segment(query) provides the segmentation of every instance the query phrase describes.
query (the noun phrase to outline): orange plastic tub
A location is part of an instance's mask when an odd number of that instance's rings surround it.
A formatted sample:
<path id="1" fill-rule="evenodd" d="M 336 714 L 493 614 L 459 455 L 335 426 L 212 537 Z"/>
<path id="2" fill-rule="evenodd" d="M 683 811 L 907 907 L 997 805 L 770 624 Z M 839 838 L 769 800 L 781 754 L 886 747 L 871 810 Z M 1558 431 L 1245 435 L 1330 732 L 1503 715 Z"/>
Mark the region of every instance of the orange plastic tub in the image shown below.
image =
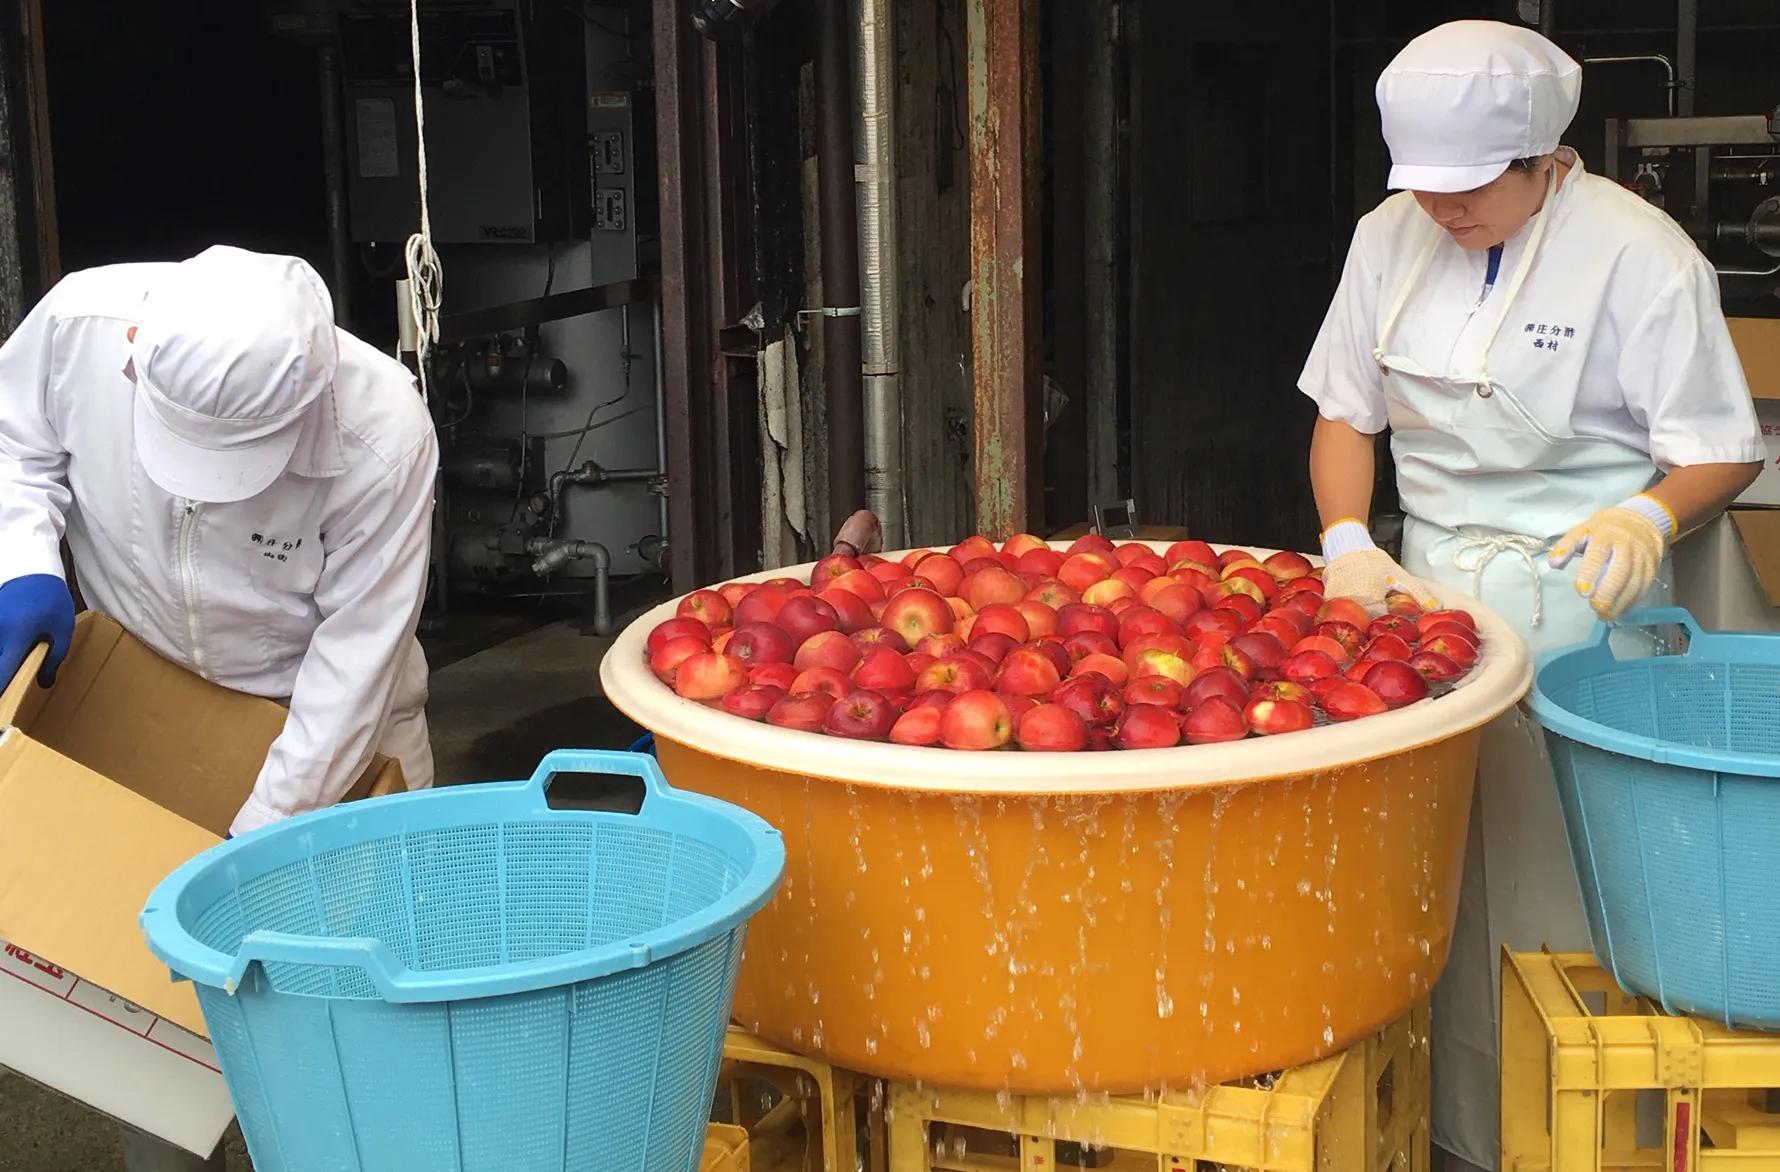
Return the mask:
<path id="1" fill-rule="evenodd" d="M 788 871 L 776 899 L 751 923 L 734 1013 L 743 1026 L 778 1044 L 872 1076 L 1023 1094 L 1122 1093 L 1214 1082 L 1300 1064 L 1343 1049 L 1405 1014 L 1442 971 L 1455 915 L 1480 728 L 1518 701 L 1531 682 L 1527 649 L 1502 619 L 1472 603 L 1486 651 L 1476 671 L 1449 695 L 1362 722 L 1222 745 L 1093 754 L 964 753 L 840 740 L 755 724 L 679 699 L 644 668 L 646 633 L 674 611 L 667 603 L 627 628 L 605 660 L 601 675 L 608 698 L 656 735 L 659 759 L 672 784 L 732 801 L 765 817 L 785 835 Z"/>

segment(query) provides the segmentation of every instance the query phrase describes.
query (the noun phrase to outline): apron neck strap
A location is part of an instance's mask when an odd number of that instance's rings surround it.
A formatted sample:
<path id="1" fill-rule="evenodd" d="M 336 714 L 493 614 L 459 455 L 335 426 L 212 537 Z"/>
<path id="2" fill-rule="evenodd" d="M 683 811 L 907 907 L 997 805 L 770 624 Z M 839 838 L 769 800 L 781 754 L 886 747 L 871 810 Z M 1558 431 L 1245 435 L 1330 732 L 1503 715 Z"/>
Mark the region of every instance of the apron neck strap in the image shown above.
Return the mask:
<path id="1" fill-rule="evenodd" d="M 1399 290 L 1381 327 L 1374 353 L 1375 361 L 1382 362 L 1399 317 L 1428 269 L 1444 234 L 1438 224 L 1430 220 L 1429 225 L 1431 229 L 1427 243 L 1418 257 L 1407 278 Z"/>

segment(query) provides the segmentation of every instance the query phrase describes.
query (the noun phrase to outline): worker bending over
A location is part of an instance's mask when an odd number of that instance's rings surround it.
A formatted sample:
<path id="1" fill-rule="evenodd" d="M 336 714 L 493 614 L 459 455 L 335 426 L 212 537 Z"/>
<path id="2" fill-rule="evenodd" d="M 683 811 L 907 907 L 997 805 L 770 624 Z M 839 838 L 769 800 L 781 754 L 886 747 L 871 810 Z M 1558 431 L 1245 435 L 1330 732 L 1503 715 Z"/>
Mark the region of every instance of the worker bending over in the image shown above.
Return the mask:
<path id="1" fill-rule="evenodd" d="M 167 658 L 226 688 L 288 703 L 289 715 L 230 831 L 235 835 L 341 800 L 378 751 L 399 759 L 410 787 L 430 786 L 433 772 L 425 718 L 427 667 L 415 633 L 426 581 L 437 448 L 431 420 L 406 367 L 334 325 L 331 298 L 317 273 L 301 260 L 216 246 L 185 262 L 113 265 L 74 273 L 57 283 L 0 349 L 0 682 L 11 678 L 36 642 L 51 643 L 40 683 L 50 684 L 69 647 L 75 611 L 58 546 L 66 536 L 83 599 Z"/>

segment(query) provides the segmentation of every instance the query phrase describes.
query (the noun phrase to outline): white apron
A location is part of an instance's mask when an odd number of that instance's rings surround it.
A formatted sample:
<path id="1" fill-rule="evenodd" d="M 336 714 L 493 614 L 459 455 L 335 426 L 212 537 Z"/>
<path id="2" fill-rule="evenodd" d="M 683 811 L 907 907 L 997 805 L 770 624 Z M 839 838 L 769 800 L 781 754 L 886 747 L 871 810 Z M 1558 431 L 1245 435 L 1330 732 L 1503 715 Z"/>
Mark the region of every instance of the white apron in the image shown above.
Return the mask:
<path id="1" fill-rule="evenodd" d="M 1437 375 L 1391 348 L 1392 331 L 1446 234 L 1429 220 L 1430 238 L 1384 321 L 1374 355 L 1383 373 L 1396 461 L 1416 463 L 1414 487 L 1403 492 L 1406 523 L 1402 564 L 1412 574 L 1475 595 L 1514 625 L 1537 653 L 1584 639 L 1597 617 L 1573 587 L 1575 563 L 1564 572 L 1550 568 L 1546 555 L 1560 535 L 1595 512 L 1648 489 L 1656 474 L 1649 455 L 1611 440 L 1550 433 L 1522 404 L 1516 394 L 1537 395 L 1538 387 L 1507 387 L 1489 378 L 1487 355 L 1536 257 L 1550 216 L 1542 212 L 1486 339 L 1475 375 L 1457 379 Z M 1439 1146 L 1485 1168 L 1496 1168 L 1498 1139 L 1497 990 L 1500 948 L 1588 950 L 1589 938 L 1548 758 L 1536 725 L 1517 708 L 1484 730 L 1456 931 L 1445 975 L 1433 993 L 1434 1139 Z M 1461 524 L 1462 516 L 1478 516 L 1480 502 L 1503 520 L 1500 529 Z M 1655 598 L 1671 578 L 1665 567 Z M 1554 170 L 1545 207 L 1553 204 Z"/>

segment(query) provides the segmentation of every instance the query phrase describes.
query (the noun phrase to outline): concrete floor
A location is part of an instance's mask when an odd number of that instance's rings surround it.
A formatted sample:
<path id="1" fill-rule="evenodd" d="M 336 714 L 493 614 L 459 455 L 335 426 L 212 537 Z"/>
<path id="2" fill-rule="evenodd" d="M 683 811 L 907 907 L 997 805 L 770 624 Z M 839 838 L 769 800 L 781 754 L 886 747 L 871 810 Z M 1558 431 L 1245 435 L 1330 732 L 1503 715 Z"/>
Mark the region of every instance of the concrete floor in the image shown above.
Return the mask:
<path id="1" fill-rule="evenodd" d="M 537 621 L 514 623 L 511 616 L 467 616 L 446 631 L 423 637 L 435 668 L 429 710 L 439 783 L 528 777 L 542 754 L 559 747 L 627 747 L 641 731 L 600 696 L 597 674 L 599 660 L 609 643 L 575 617 L 537 626 Z M 80 1105 L 0 1069 L 0 1172 L 122 1172 L 116 1125 Z M 227 1172 L 250 1172 L 251 1167 L 236 1128 L 227 1137 Z M 535 627 L 508 639 L 512 630 Z M 478 650 L 489 639 L 505 640 Z"/>

